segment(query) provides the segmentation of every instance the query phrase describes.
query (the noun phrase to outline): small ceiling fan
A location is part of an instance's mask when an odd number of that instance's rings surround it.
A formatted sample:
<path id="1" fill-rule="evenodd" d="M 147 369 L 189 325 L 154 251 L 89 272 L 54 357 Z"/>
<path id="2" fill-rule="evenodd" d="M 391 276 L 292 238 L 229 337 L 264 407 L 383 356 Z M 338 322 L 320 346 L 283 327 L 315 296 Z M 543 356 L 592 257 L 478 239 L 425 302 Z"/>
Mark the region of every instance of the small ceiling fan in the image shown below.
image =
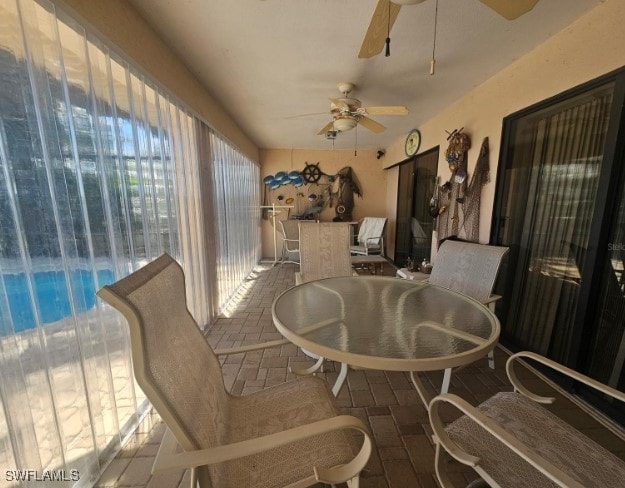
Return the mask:
<path id="1" fill-rule="evenodd" d="M 343 82 L 338 84 L 339 91 L 343 94 L 343 98 L 330 99 L 330 113 L 333 119 L 316 134 L 325 136 L 328 131 L 337 131 L 344 132 L 353 129 L 359 124 L 371 131 L 377 133 L 383 132 L 386 128 L 381 124 L 368 117 L 368 115 L 408 115 L 408 108 L 404 106 L 390 106 L 362 107 L 361 101 L 357 99 L 349 97 L 349 93 L 355 88 L 355 84 L 348 82 Z"/>
<path id="2" fill-rule="evenodd" d="M 390 43 L 390 31 L 396 19 L 402 5 L 413 5 L 421 3 L 426 0 L 378 0 L 369 26 L 364 38 L 358 57 L 361 58 L 369 58 L 379 54 L 386 45 L 387 47 L 387 57 L 390 53 L 389 49 Z M 482 3 L 486 5 L 508 20 L 513 20 L 528 12 L 537 4 L 539 0 L 478 0 Z"/>

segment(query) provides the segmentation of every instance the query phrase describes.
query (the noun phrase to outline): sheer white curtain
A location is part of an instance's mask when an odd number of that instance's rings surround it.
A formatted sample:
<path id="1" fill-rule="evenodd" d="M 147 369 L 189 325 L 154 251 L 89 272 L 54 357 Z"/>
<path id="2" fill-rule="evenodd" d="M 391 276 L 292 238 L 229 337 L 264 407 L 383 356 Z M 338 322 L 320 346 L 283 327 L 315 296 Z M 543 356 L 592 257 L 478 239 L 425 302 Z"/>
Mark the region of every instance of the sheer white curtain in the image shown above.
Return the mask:
<path id="1" fill-rule="evenodd" d="M 236 150 L 226 141 L 217 134 L 211 131 L 210 136 L 212 155 L 212 162 L 214 218 L 214 226 L 217 237 L 217 253 L 216 260 L 219 303 L 223 307 L 235 294 L 240 285 L 259 261 L 261 256 L 260 229 L 260 170 L 259 166 Z"/>
<path id="2" fill-rule="evenodd" d="M 0 3 L 0 468 L 5 469 L 78 470 L 81 485 L 93 484 L 105 461 L 120 445 L 148 405 L 132 378 L 127 328 L 121 316 L 97 301 L 95 291 L 167 251 L 181 261 L 186 269 L 190 308 L 200 324 L 210 324 L 217 312 L 216 301 L 207 298 L 217 290 L 208 283 L 204 220 L 201 203 L 211 185 L 203 185 L 198 154 L 197 119 L 73 20 L 59 12 L 45 0 L 7 0 Z M 236 219 L 252 216 L 244 193 L 259 172 L 223 145 L 229 158 L 222 166 L 234 185 L 235 226 L 228 224 L 234 246 L 237 239 L 258 243 L 252 226 Z M 242 259 L 232 254 L 226 264 L 239 263 L 230 287 L 249 269 L 253 252 Z M 238 167 L 250 168 L 239 175 Z"/>

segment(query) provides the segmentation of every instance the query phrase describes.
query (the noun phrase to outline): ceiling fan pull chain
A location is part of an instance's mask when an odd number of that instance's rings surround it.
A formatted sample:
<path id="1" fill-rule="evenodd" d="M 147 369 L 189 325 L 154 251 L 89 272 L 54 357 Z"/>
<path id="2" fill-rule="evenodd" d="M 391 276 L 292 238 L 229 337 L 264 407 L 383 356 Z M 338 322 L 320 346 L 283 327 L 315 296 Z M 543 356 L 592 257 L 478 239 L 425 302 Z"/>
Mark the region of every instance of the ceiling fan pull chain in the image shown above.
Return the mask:
<path id="1" fill-rule="evenodd" d="M 390 57 L 390 41 L 391 43 L 390 34 L 390 29 L 391 9 L 391 3 L 389 0 L 388 14 L 387 31 L 386 46 L 385 53 L 385 57 Z"/>
<path id="2" fill-rule="evenodd" d="M 437 27 L 438 5 L 438 0 L 436 0 L 435 12 L 434 31 L 433 46 L 432 57 L 430 67 L 430 75 L 434 75 L 435 73 L 435 62 L 436 64 L 435 55 L 436 41 Z"/>

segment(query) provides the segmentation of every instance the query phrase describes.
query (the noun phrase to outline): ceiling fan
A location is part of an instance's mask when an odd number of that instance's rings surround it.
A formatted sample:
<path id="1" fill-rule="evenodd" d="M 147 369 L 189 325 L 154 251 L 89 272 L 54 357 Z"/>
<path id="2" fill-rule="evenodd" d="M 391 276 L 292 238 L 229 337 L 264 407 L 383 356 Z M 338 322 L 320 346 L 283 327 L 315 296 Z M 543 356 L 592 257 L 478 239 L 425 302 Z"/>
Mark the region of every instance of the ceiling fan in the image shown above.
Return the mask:
<path id="1" fill-rule="evenodd" d="M 348 82 L 343 82 L 338 84 L 338 89 L 342 93 L 343 98 L 330 99 L 330 113 L 333 119 L 316 134 L 321 135 L 326 135 L 328 131 L 335 131 L 344 132 L 352 129 L 360 125 L 376 133 L 383 132 L 386 128 L 381 124 L 368 117 L 368 115 L 408 115 L 408 108 L 404 106 L 390 106 L 362 107 L 361 101 L 357 99 L 349 97 L 349 93 L 355 88 L 355 84 Z"/>
<path id="2" fill-rule="evenodd" d="M 413 5 L 421 3 L 426 0 L 378 0 L 369 26 L 364 38 L 358 57 L 361 58 L 370 58 L 380 53 L 386 44 L 387 46 L 387 57 L 390 53 L 389 49 L 390 41 L 390 31 L 396 19 L 402 5 Z M 486 5 L 508 20 L 513 20 L 528 12 L 537 4 L 539 0 L 478 0 L 482 3 Z"/>

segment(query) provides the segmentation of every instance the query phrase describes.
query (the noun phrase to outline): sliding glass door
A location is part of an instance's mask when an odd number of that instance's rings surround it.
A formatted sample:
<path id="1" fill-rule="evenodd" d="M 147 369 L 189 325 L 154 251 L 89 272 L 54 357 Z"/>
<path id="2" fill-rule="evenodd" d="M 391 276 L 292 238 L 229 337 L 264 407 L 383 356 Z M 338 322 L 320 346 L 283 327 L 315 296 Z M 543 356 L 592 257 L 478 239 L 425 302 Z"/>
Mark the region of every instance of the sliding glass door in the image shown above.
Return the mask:
<path id="1" fill-rule="evenodd" d="M 621 145 L 623 128 L 621 123 L 625 81 L 625 73 L 616 73 L 509 117 L 505 122 L 492 237 L 494 243 L 509 246 L 511 250 L 496 291 L 505 296 L 498 308 L 503 327 L 502 340 L 513 348 L 533 350 L 617 387 L 623 387 L 625 296 L 625 279 L 623 270 L 625 207 L 623 194 Z"/>
<path id="2" fill-rule="evenodd" d="M 601 270 L 601 278 L 598 283 L 594 309 L 591 326 L 582 341 L 586 348 L 586 361 L 588 374 L 600 381 L 620 390 L 625 390 L 625 226 L 625 187 L 622 174 L 618 194 L 611 203 L 614 213 L 604 257 L 599 260 L 597 268 Z M 622 166 L 625 162 L 625 158 L 621 157 L 617 165 Z"/>
<path id="3" fill-rule="evenodd" d="M 416 156 L 399 166 L 398 198 L 397 205 L 397 223 L 396 244 L 394 258 L 395 264 L 401 267 L 405 266 L 408 257 L 419 263 L 424 259 L 430 259 L 433 225 L 433 220 L 429 213 L 429 204 L 436 187 L 436 177 L 439 151 L 437 147 Z"/>

